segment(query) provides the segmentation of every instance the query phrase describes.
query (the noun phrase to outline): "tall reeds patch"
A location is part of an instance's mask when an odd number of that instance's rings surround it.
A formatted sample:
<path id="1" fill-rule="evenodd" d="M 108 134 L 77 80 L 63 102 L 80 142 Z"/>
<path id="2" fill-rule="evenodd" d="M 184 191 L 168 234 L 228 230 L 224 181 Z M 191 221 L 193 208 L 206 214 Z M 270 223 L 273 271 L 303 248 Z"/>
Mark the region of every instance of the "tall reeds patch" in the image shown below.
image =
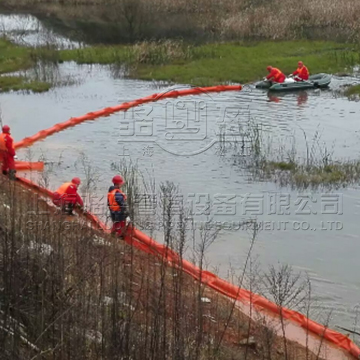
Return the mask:
<path id="1" fill-rule="evenodd" d="M 359 38 L 360 26 L 358 20 L 360 13 L 360 6 L 357 1 L 349 0 L 340 1 L 332 0 L 303 0 L 299 1 L 289 0 L 275 0 L 269 1 L 255 0 L 226 0 L 219 2 L 215 0 L 199 0 L 195 1 L 185 0 L 137 0 L 133 1 L 125 0 L 104 0 L 84 1 L 72 0 L 62 1 L 60 5 L 57 0 L 52 0 L 45 3 L 34 0 L 3 0 L 4 4 L 14 9 L 25 8 L 46 14 L 51 13 L 63 23 L 65 27 L 73 25 L 63 20 L 76 17 L 87 32 L 92 31 L 91 27 L 98 26 L 102 30 L 104 37 L 117 38 L 133 43 L 138 41 L 168 38 L 175 39 L 181 37 L 194 40 L 247 39 L 259 39 L 288 40 L 304 38 L 327 40 L 336 38 L 343 41 L 351 41 L 356 42 Z M 104 25 L 105 20 L 108 25 L 108 31 Z"/>

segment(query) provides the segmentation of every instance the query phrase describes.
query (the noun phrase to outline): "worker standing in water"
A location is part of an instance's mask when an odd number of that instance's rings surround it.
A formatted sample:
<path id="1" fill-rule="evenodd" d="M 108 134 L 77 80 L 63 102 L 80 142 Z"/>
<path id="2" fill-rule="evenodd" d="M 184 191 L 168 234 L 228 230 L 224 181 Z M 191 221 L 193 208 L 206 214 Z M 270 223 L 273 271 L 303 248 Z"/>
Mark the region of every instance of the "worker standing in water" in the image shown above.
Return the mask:
<path id="1" fill-rule="evenodd" d="M 309 72 L 307 68 L 303 63 L 304 62 L 300 61 L 298 63 L 298 68 L 289 76 L 293 76 L 295 81 L 307 81 L 309 78 Z"/>
<path id="2" fill-rule="evenodd" d="M 54 193 L 53 198 L 53 202 L 55 205 L 60 207 L 63 212 L 69 215 L 73 215 L 73 210 L 76 205 L 78 205 L 82 211 L 84 205 L 81 196 L 77 193 L 78 188 L 81 183 L 81 181 L 77 176 L 70 181 L 72 182 L 67 182 L 61 185 Z"/>
<path id="3" fill-rule="evenodd" d="M 114 185 L 109 187 L 108 193 L 107 202 L 110 212 L 110 214 L 113 224 L 111 231 L 112 234 L 116 234 L 122 236 L 128 223 L 131 220 L 128 216 L 127 201 L 126 203 L 127 198 L 125 194 L 120 189 L 125 183 L 123 178 L 119 175 L 115 175 L 112 180 L 113 184 Z"/>
<path id="4" fill-rule="evenodd" d="M 13 144 L 13 139 L 10 134 L 10 128 L 7 124 L 2 127 L 2 132 L 0 135 L 0 161 L 2 161 L 2 173 L 5 175 L 9 174 L 9 177 L 12 181 L 16 179 L 15 174 L 16 174 L 15 163 L 16 156 L 15 151 Z"/>
<path id="5" fill-rule="evenodd" d="M 264 79 L 264 81 L 273 79 L 272 81 L 279 83 L 283 83 L 285 80 L 286 76 L 278 69 L 271 66 L 268 66 L 267 69 L 269 73 Z"/>

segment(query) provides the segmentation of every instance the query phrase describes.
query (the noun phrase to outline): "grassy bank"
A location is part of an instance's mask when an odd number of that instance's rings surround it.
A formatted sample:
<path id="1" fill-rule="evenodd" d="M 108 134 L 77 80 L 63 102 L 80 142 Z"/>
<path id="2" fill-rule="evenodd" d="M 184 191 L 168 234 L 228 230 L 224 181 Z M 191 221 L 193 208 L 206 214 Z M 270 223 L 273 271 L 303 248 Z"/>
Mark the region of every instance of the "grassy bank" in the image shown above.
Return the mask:
<path id="1" fill-rule="evenodd" d="M 102 46 L 95 46 L 78 49 L 58 51 L 50 48 L 26 48 L 14 45 L 5 39 L 0 39 L 0 47 L 2 55 L 0 59 L 0 73 L 2 74 L 30 68 L 40 61 L 56 64 L 63 61 L 74 61 L 80 64 L 105 64 L 121 69 L 125 68 L 127 76 L 144 80 L 158 80 L 202 86 L 219 84 L 228 82 L 245 83 L 261 79 L 267 73 L 266 66 L 271 65 L 278 67 L 287 74 L 292 72 L 296 67 L 299 59 L 305 62 L 311 73 L 351 71 L 352 66 L 360 63 L 360 51 L 354 46 L 334 42 L 318 41 L 241 42 L 217 43 L 196 46 L 180 41 L 142 42 L 134 45 Z M 51 86 L 48 82 L 32 80 L 22 77 L 7 76 L 0 78 L 0 87 L 3 91 L 24 89 L 39 92 L 48 90 Z"/>
<path id="2" fill-rule="evenodd" d="M 252 43 L 219 43 L 196 46 L 186 44 L 181 42 L 166 41 L 162 42 L 143 43 L 131 46 L 98 46 L 74 50 L 66 50 L 61 53 L 60 58 L 65 61 L 72 60 L 81 63 L 119 64 L 127 63 L 131 77 L 147 80 L 164 80 L 195 85 L 209 85 L 227 82 L 237 82 L 244 83 L 260 79 L 267 74 L 266 66 L 270 64 L 279 68 L 287 74 L 295 70 L 299 59 L 305 62 L 312 73 L 324 72 L 333 73 L 347 69 L 353 65 L 360 62 L 360 53 L 348 45 L 331 42 L 317 41 L 313 42 L 305 41 L 262 42 Z"/>
<path id="3" fill-rule="evenodd" d="M 0 38 L 0 76 L 0 91 L 4 92 L 12 90 L 30 90 L 34 92 L 42 92 L 46 91 L 50 88 L 51 84 L 41 81 L 32 80 L 22 76 L 3 76 L 3 74 L 29 69 L 36 64 L 36 56 L 34 56 L 34 51 L 31 49 L 15 45 L 3 38 Z"/>
<path id="4" fill-rule="evenodd" d="M 0 209 L 0 268 L 2 275 L 0 282 L 0 342 L 4 358 L 43 358 L 112 359 L 122 356 L 136 360 L 159 358 L 201 360 L 209 359 L 218 360 L 297 359 L 322 360 L 309 350 L 279 336 L 276 329 L 261 317 L 256 321 L 252 321 L 238 310 L 230 300 L 198 283 L 178 269 L 174 269 L 154 256 L 145 254 L 113 238 L 88 227 L 80 218 L 68 219 L 57 213 L 35 194 L 2 177 L 0 181 L 0 199 L 4 205 Z M 169 204 L 163 218 L 165 226 L 170 226 L 165 237 L 165 242 L 182 254 L 189 240 L 181 230 L 175 233 L 167 215 L 174 216 L 174 211 Z M 197 262 L 202 269 L 205 254 L 204 249 L 197 252 Z M 290 297 L 295 298 L 293 290 L 300 294 L 298 281 L 292 281 Z M 210 243 L 209 233 L 204 233 L 204 246 Z M 293 279 L 291 271 L 286 279 Z"/>

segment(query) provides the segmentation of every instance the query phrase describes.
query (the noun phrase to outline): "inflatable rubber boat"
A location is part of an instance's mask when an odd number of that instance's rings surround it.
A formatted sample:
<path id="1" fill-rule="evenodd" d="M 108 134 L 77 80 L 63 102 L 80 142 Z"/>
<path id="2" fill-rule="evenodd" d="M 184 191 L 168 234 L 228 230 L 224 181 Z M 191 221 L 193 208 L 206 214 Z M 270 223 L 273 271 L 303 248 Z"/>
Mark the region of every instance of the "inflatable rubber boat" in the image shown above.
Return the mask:
<path id="1" fill-rule="evenodd" d="M 278 83 L 270 81 L 262 81 L 256 84 L 256 88 L 267 89 L 273 91 L 297 90 L 309 89 L 324 88 L 328 87 L 331 81 L 331 75 L 325 74 L 314 74 L 316 75 L 311 75 L 307 81 L 293 81 L 286 79 L 284 83 Z"/>

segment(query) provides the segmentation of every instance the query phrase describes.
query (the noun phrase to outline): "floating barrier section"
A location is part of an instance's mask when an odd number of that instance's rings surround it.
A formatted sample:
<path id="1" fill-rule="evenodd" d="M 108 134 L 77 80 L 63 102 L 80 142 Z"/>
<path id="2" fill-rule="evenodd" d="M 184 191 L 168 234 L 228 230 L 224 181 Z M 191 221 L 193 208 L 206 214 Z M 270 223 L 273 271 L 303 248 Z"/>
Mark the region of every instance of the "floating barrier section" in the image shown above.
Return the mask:
<path id="1" fill-rule="evenodd" d="M 211 87 L 174 90 L 162 93 L 156 93 L 152 95 L 129 102 L 124 103 L 118 106 L 110 107 L 97 111 L 88 113 L 88 114 L 78 117 L 71 118 L 65 122 L 59 123 L 45 130 L 40 131 L 34 135 L 26 138 L 14 144 L 15 149 L 23 148 L 29 146 L 38 141 L 42 140 L 51 135 L 82 123 L 89 120 L 94 120 L 101 117 L 108 116 L 114 113 L 127 110 L 142 104 L 153 102 L 168 98 L 175 98 L 183 96 L 195 95 L 213 92 L 233 91 L 242 89 L 242 85 L 220 85 Z"/>
<path id="2" fill-rule="evenodd" d="M 19 161 L 15 161 L 15 169 L 18 171 L 30 170 L 41 171 L 44 169 L 44 163 L 42 162 L 29 162 Z"/>
<path id="3" fill-rule="evenodd" d="M 263 297 L 247 290 L 234 285 L 218 277 L 214 274 L 208 271 L 204 271 L 185 260 L 180 259 L 179 255 L 165 246 L 158 243 L 136 228 L 129 228 L 125 239 L 128 243 L 141 250 L 154 255 L 159 255 L 168 262 L 180 268 L 195 279 L 202 282 L 213 289 L 232 299 L 250 303 L 260 310 L 264 309 L 276 315 L 280 315 L 280 310 L 283 317 L 289 321 L 295 323 L 308 330 L 309 332 L 324 338 L 330 342 L 347 351 L 356 358 L 360 360 L 360 349 L 346 336 L 340 333 L 330 329 L 310 319 L 296 311 L 285 308 L 281 308 L 274 303 Z"/>
<path id="4" fill-rule="evenodd" d="M 347 336 L 326 327 L 309 319 L 305 316 L 295 311 L 284 308 L 279 308 L 276 304 L 263 297 L 229 283 L 210 272 L 206 271 L 202 271 L 197 267 L 189 262 L 180 258 L 178 254 L 165 246 L 158 243 L 145 234 L 133 227 L 128 227 L 125 237 L 125 241 L 135 247 L 149 254 L 159 256 L 165 261 L 172 265 L 180 268 L 195 279 L 202 282 L 208 286 L 232 299 L 241 301 L 251 303 L 258 309 L 266 310 L 276 315 L 280 315 L 280 309 L 283 317 L 289 321 L 306 329 L 311 333 L 323 338 L 337 346 L 347 351 L 356 358 L 360 360 L 360 350 Z M 109 115 L 119 111 L 125 111 L 132 107 L 149 102 L 152 102 L 166 98 L 173 98 L 210 92 L 215 92 L 241 90 L 241 85 L 233 85 L 231 86 L 219 86 L 203 88 L 196 88 L 181 90 L 175 90 L 159 94 L 156 94 L 117 106 L 90 113 L 80 117 L 72 118 L 65 122 L 56 125 L 46 130 L 41 131 L 33 136 L 26 138 L 14 145 L 16 149 L 28 146 L 53 134 L 86 121 Z M 53 194 L 50 190 L 42 188 L 27 179 L 21 178 L 17 179 L 28 187 L 47 197 L 52 198 Z M 97 228 L 109 234 L 109 229 L 94 215 L 90 213 L 82 214 Z"/>

